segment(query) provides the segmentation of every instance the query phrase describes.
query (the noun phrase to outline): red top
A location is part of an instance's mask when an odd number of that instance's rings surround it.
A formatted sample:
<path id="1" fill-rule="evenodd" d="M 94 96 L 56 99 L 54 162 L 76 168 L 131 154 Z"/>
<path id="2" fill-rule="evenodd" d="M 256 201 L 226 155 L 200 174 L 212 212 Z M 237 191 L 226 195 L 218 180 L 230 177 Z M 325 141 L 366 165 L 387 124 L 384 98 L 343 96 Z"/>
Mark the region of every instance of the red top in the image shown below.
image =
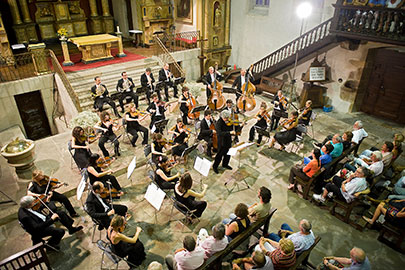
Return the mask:
<path id="1" fill-rule="evenodd" d="M 312 159 L 303 169 L 303 171 L 308 177 L 312 177 L 320 168 L 320 165 L 316 159 Z"/>

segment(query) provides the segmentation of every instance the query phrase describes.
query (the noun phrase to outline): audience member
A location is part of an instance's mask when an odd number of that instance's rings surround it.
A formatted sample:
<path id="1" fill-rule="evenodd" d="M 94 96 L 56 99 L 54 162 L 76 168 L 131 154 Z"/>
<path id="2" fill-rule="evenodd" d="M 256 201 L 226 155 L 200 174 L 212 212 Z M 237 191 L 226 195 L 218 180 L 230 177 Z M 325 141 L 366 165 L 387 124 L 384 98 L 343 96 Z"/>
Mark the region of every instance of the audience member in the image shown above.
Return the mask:
<path id="1" fill-rule="evenodd" d="M 350 147 L 352 144 L 353 133 L 351 131 L 347 131 L 343 133 L 342 137 L 343 151 L 345 151 L 350 148 Z"/>
<path id="2" fill-rule="evenodd" d="M 373 225 L 380 215 L 384 215 L 385 220 L 387 220 L 391 223 L 401 228 L 405 228 L 405 199 L 399 200 L 394 200 L 392 199 L 387 202 L 381 202 L 376 209 L 371 219 L 364 216 L 363 215 L 363 219 L 367 221 L 369 224 Z"/>
<path id="3" fill-rule="evenodd" d="M 163 270 L 163 268 L 162 264 L 156 261 L 154 261 L 150 263 L 147 269 L 148 270 Z"/>
<path id="4" fill-rule="evenodd" d="M 254 251 L 251 256 L 252 257 L 245 258 L 241 258 L 233 260 L 232 265 L 232 269 L 234 270 L 238 270 L 242 269 L 237 265 L 243 263 L 243 268 L 246 270 L 254 269 L 259 270 L 257 269 L 264 270 L 274 270 L 273 264 L 270 258 L 267 256 L 261 251 Z"/>
<path id="5" fill-rule="evenodd" d="M 345 267 L 344 269 L 359 270 L 371 270 L 371 266 L 369 261 L 365 253 L 362 249 L 355 247 L 350 251 L 350 258 L 339 257 L 335 257 L 333 256 L 324 258 L 324 262 L 323 260 L 324 265 L 328 267 L 328 269 L 332 270 L 336 270 L 343 269 L 333 265 L 332 264 L 329 260 L 334 260 L 343 265 L 350 265 L 349 267 Z"/>
<path id="6" fill-rule="evenodd" d="M 321 153 L 319 149 L 315 148 L 312 152 L 312 156 L 311 157 L 312 159 L 305 167 L 301 168 L 302 167 L 293 166 L 290 171 L 289 180 L 290 184 L 287 189 L 292 189 L 294 186 L 294 180 L 295 176 L 297 176 L 303 180 L 305 181 L 309 181 L 309 180 L 321 167 L 321 163 L 320 159 Z"/>
<path id="7" fill-rule="evenodd" d="M 249 214 L 247 205 L 242 203 L 239 203 L 236 207 L 234 211 L 234 214 L 231 214 L 229 219 L 226 219 L 222 222 L 225 224 L 226 230 L 225 234 L 227 235 L 229 242 L 234 238 L 244 231 L 249 227 L 250 223 L 249 217 L 248 214 Z"/>
<path id="8" fill-rule="evenodd" d="M 401 133 L 398 133 L 394 134 L 393 147 L 394 145 L 394 147 L 392 151 L 393 159 L 394 161 L 399 155 L 402 151 L 402 142 L 404 141 L 404 137 Z"/>
<path id="9" fill-rule="evenodd" d="M 193 236 L 187 234 L 183 241 L 183 248 L 176 250 L 174 257 L 171 255 L 166 256 L 165 261 L 167 265 L 169 270 L 177 269 L 178 270 L 191 270 L 196 269 L 204 263 L 204 258 L 205 252 L 200 246 L 196 246 L 196 242 Z"/>
<path id="10" fill-rule="evenodd" d="M 209 236 L 207 230 L 203 228 L 199 232 L 197 244 L 202 248 L 204 249 L 205 253 L 204 258 L 206 259 L 210 257 L 217 252 L 222 251 L 227 246 L 228 242 L 227 236 L 226 238 L 225 235 L 225 227 L 222 223 L 218 223 L 220 224 L 215 225 L 212 230 L 212 236 Z"/>
<path id="11" fill-rule="evenodd" d="M 260 200 L 260 202 L 259 203 L 255 203 L 252 205 L 248 207 L 249 217 L 251 222 L 254 222 L 268 215 L 271 208 L 271 202 L 270 204 L 271 196 L 271 191 L 267 188 L 263 186 L 259 189 L 258 194 L 258 196 Z"/>
<path id="12" fill-rule="evenodd" d="M 259 244 L 260 248 L 264 254 L 270 257 L 274 266 L 274 270 L 278 270 L 287 269 L 295 264 L 296 260 L 296 254 L 293 242 L 289 239 L 282 238 L 278 243 L 278 247 L 273 250 L 266 250 L 265 243 L 271 240 L 261 237 Z"/>
<path id="13" fill-rule="evenodd" d="M 405 199 L 405 169 L 403 172 L 402 170 L 401 178 L 397 181 L 392 190 L 392 194 L 388 196 L 388 199 Z"/>
<path id="14" fill-rule="evenodd" d="M 381 174 L 384 168 L 384 165 L 382 159 L 382 153 L 379 151 L 373 151 L 371 155 L 369 161 L 370 159 L 370 162 L 366 161 L 361 158 L 355 158 L 354 160 L 354 164 L 357 165 L 364 167 L 368 169 L 373 172 L 373 177 L 377 176 Z M 352 171 L 353 171 L 357 170 L 355 166 L 350 164 L 345 164 L 346 168 Z"/>
<path id="15" fill-rule="evenodd" d="M 354 123 L 353 128 L 352 135 L 353 133 L 352 143 L 359 144 L 361 140 L 367 137 L 368 137 L 368 133 L 364 130 L 362 121 L 359 120 Z"/>
<path id="16" fill-rule="evenodd" d="M 321 163 L 321 166 L 324 167 L 324 166 L 332 161 L 332 156 L 329 154 L 333 151 L 334 147 L 330 144 L 325 144 L 327 145 L 322 146 L 321 151 L 323 153 L 320 157 L 319 159 Z M 310 163 L 313 157 L 311 156 L 309 157 L 305 157 L 304 160 L 304 164 L 307 165 Z"/>
<path id="17" fill-rule="evenodd" d="M 389 165 L 391 161 L 393 156 L 392 151 L 394 147 L 393 142 L 385 141 L 380 150 L 382 154 L 382 160 L 384 164 L 384 166 L 388 166 Z M 365 163 L 369 164 L 372 162 L 370 158 L 373 152 L 379 149 L 373 147 L 372 148 L 364 151 L 360 154 L 359 158 L 363 160 L 364 160 Z"/>

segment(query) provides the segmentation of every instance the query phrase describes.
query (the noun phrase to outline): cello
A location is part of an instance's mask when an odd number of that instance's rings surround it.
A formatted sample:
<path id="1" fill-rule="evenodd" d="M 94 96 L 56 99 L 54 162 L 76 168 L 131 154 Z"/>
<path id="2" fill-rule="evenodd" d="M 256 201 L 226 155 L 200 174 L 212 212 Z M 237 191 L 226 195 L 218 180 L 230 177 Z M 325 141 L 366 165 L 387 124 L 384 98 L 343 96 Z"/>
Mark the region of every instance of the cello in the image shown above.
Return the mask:
<path id="1" fill-rule="evenodd" d="M 220 110 L 225 106 L 226 100 L 224 96 L 222 94 L 223 85 L 216 79 L 217 77 L 217 71 L 218 65 L 216 62 L 214 70 L 214 76 L 215 80 L 211 83 L 211 95 L 209 100 L 208 105 L 212 110 L 217 111 L 215 110 Z"/>
<path id="2" fill-rule="evenodd" d="M 198 119 L 200 115 L 200 112 L 192 112 L 194 108 L 196 108 L 197 103 L 195 98 L 192 96 L 190 92 L 187 92 L 188 98 L 188 117 L 191 119 Z"/>
<path id="3" fill-rule="evenodd" d="M 237 105 L 238 109 L 244 112 L 253 110 L 256 106 L 256 102 L 253 96 L 255 92 L 256 88 L 250 81 L 250 76 L 251 69 L 253 65 L 251 65 L 247 71 L 246 74 L 246 80 L 242 87 L 242 95 L 238 98 L 237 103 Z"/>

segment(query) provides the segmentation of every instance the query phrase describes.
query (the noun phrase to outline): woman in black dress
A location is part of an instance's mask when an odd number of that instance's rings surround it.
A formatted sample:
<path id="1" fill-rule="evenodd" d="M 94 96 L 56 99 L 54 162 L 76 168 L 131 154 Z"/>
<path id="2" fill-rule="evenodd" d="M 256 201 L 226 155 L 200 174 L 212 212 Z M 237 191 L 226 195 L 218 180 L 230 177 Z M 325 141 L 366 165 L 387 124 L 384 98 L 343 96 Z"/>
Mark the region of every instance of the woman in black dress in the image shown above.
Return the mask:
<path id="1" fill-rule="evenodd" d="M 182 120 L 185 125 L 188 125 L 188 116 L 189 108 L 188 106 L 190 101 L 189 90 L 187 87 L 183 87 L 182 90 L 182 94 L 179 98 L 180 110 L 182 114 Z"/>
<path id="2" fill-rule="evenodd" d="M 294 111 L 292 113 L 290 118 L 286 120 L 285 121 L 282 125 L 286 130 L 281 132 L 277 132 L 272 139 L 270 143 L 269 148 L 272 148 L 275 142 L 279 143 L 281 146 L 279 150 L 283 150 L 285 147 L 285 145 L 291 142 L 296 140 L 297 129 L 298 121 L 298 112 Z"/>
<path id="3" fill-rule="evenodd" d="M 164 156 L 166 156 L 166 153 L 164 153 L 170 149 L 170 147 L 166 141 L 163 137 L 163 135 L 159 133 L 155 133 L 153 134 L 152 135 L 152 141 L 151 145 L 152 161 L 156 164 L 158 164 L 159 160 L 159 157 Z"/>
<path id="4" fill-rule="evenodd" d="M 79 126 L 77 126 L 73 129 L 72 134 L 72 140 L 71 138 L 72 147 L 75 151 L 73 157 L 76 163 L 80 169 L 86 168 L 88 166 L 89 158 L 91 154 L 90 147 L 88 143 L 92 143 L 99 138 L 97 137 L 93 140 L 90 141 L 87 136 L 86 136 L 83 128 Z"/>
<path id="5" fill-rule="evenodd" d="M 156 179 L 155 180 L 158 185 L 161 189 L 174 189 L 175 185 L 179 179 L 180 175 L 179 171 L 176 175 L 170 177 L 170 172 L 174 165 L 170 164 L 167 156 L 160 156 L 155 175 Z"/>
<path id="6" fill-rule="evenodd" d="M 146 145 L 148 142 L 148 129 L 141 125 L 140 122 L 149 114 L 144 114 L 144 116 L 140 117 L 140 114 L 133 103 L 131 103 L 129 109 L 129 110 L 125 115 L 125 119 L 127 123 L 127 132 L 133 136 L 131 140 L 131 144 L 134 148 L 138 137 L 138 133 L 139 131 L 143 133 L 143 140 L 142 145 Z"/>
<path id="7" fill-rule="evenodd" d="M 268 127 L 267 123 L 271 120 L 270 116 L 266 110 L 267 108 L 267 106 L 265 102 L 262 102 L 259 110 L 255 117 L 257 120 L 256 124 L 253 126 L 252 127 L 249 132 L 249 142 L 253 142 L 254 140 L 256 129 L 257 128 L 264 130 L 266 130 Z M 260 144 L 263 136 L 259 134 L 258 137 L 257 144 Z"/>
<path id="8" fill-rule="evenodd" d="M 104 157 L 109 157 L 109 153 L 105 147 L 105 142 L 110 141 L 114 144 L 114 148 L 115 156 L 120 156 L 118 139 L 114 132 L 118 130 L 120 126 L 115 126 L 115 125 L 112 120 L 109 113 L 107 111 L 103 111 L 100 115 L 100 118 L 101 122 L 100 126 L 96 127 L 102 131 L 102 134 L 99 140 L 98 144 L 100 148 L 103 153 Z"/>
<path id="9" fill-rule="evenodd" d="M 117 180 L 115 176 L 112 175 L 113 171 L 110 169 L 103 171 L 103 169 L 98 166 L 97 161 L 99 160 L 100 156 L 97 154 L 92 154 L 89 160 L 89 164 L 87 168 L 88 173 L 91 186 L 94 182 L 99 181 L 103 183 L 105 187 L 109 186 L 108 182 L 110 182 L 113 189 L 114 188 L 119 192 L 118 196 L 122 196 L 124 194 L 120 185 Z"/>
<path id="10" fill-rule="evenodd" d="M 203 191 L 200 193 L 194 192 L 196 191 L 191 190 L 192 184 L 192 179 L 190 173 L 185 173 L 180 179 L 179 183 L 176 184 L 174 191 L 177 202 L 178 201 L 184 205 L 190 210 L 197 210 L 192 214 L 196 217 L 201 217 L 202 213 L 203 213 L 207 206 L 207 202 L 203 201 L 197 201 L 194 199 L 200 199 L 204 197 L 206 193 L 208 185 L 204 184 L 203 187 Z"/>
<path id="11" fill-rule="evenodd" d="M 138 228 L 137 226 L 135 235 L 132 237 L 127 236 L 122 233 L 125 228 L 126 222 L 123 216 L 115 215 L 111 221 L 110 225 L 107 230 L 107 238 L 110 242 L 112 246 L 112 251 L 117 255 L 123 258 L 127 258 L 128 264 L 131 269 L 135 269 L 135 266 L 140 266 L 145 259 L 146 255 L 143 243 L 139 239 L 139 235 L 142 230 L 139 226 Z"/>
<path id="12" fill-rule="evenodd" d="M 184 124 L 183 123 L 181 118 L 177 118 L 177 124 L 167 132 L 173 134 L 173 140 L 174 144 L 172 147 L 172 154 L 176 160 L 177 157 L 181 157 L 184 151 L 188 146 L 187 142 L 189 138 L 189 134 Z"/>

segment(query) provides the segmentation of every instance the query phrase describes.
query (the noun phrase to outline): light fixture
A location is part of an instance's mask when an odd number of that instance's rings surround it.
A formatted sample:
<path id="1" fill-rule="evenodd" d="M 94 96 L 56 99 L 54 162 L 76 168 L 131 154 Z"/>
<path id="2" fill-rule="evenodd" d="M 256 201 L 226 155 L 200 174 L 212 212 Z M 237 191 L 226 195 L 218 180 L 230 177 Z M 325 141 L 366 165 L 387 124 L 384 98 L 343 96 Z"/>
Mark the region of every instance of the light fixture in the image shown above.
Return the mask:
<path id="1" fill-rule="evenodd" d="M 296 12 L 297 16 L 301 19 L 304 19 L 310 16 L 312 11 L 312 5 L 308 2 L 303 2 L 297 6 Z"/>

